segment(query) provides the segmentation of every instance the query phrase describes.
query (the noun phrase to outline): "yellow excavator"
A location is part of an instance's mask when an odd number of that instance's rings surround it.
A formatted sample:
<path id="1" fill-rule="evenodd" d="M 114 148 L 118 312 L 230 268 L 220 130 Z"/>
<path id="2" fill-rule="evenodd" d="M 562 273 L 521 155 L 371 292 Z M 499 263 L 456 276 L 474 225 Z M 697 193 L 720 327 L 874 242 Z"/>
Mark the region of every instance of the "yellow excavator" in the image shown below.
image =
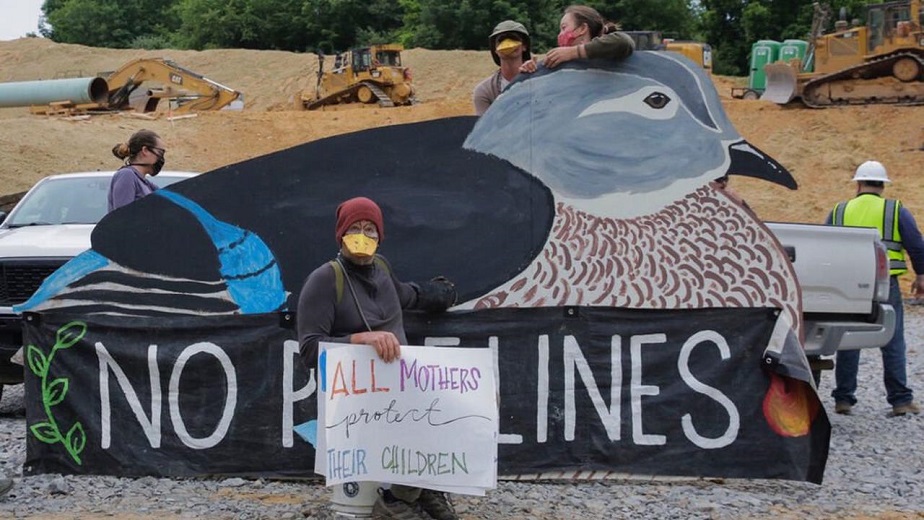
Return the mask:
<path id="1" fill-rule="evenodd" d="M 799 98 L 806 107 L 821 108 L 842 105 L 889 104 L 912 105 L 924 104 L 924 13 L 921 0 L 899 0 L 885 3 L 868 5 L 865 24 L 850 28 L 842 17 L 835 25 L 835 32 L 831 34 L 820 34 L 812 40 L 806 58 L 806 64 L 813 64 L 814 71 L 806 72 L 800 60 L 767 64 L 764 69 L 767 75 L 767 86 L 761 98 L 783 105 Z M 816 13 L 826 11 L 816 7 Z"/>
<path id="2" fill-rule="evenodd" d="M 115 110 L 135 109 L 140 112 L 155 112 L 161 99 L 169 99 L 173 105 L 171 109 L 174 114 L 183 114 L 197 111 L 217 110 L 229 105 L 241 97 L 241 93 L 211 80 L 199 74 L 184 68 L 169 60 L 158 58 L 141 58 L 127 63 L 115 71 L 100 73 L 109 86 L 108 109 Z M 148 86 L 143 90 L 138 90 L 145 82 Z"/>
<path id="3" fill-rule="evenodd" d="M 331 69 L 325 70 L 325 56 L 319 53 L 317 85 L 313 93 L 306 89 L 301 94 L 301 103 L 304 108 L 312 110 L 329 105 L 357 102 L 367 104 L 375 103 L 383 107 L 413 104 L 415 91 L 411 81 L 410 69 L 402 65 L 401 58 L 402 44 L 385 44 L 353 49 L 336 55 Z"/>

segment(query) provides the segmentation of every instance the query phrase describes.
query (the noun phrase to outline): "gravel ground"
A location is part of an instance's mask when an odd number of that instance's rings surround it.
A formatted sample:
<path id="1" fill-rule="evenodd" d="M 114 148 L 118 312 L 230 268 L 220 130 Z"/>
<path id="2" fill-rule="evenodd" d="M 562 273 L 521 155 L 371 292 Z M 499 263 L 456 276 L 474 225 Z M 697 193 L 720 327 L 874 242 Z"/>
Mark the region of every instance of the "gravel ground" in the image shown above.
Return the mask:
<path id="1" fill-rule="evenodd" d="M 669 519 L 809 518 L 924 519 L 924 416 L 888 417 L 878 351 L 868 351 L 861 356 L 859 402 L 852 416 L 835 415 L 830 395 L 834 374 L 825 372 L 820 391 L 833 428 L 830 454 L 823 485 L 781 481 L 748 480 L 638 479 L 588 483 L 532 483 L 500 482 L 496 490 L 481 498 L 455 496 L 454 503 L 463 518 L 478 519 L 512 518 L 533 519 L 646 518 Z M 23 477 L 21 467 L 25 459 L 25 424 L 22 385 L 6 387 L 0 405 L 0 469 L 17 481 L 16 487 L 0 502 L 0 518 L 108 518 L 133 519 L 211 518 L 230 519 L 275 518 L 281 519 L 316 518 L 323 513 L 329 494 L 323 486 L 297 482 L 232 479 L 216 480 L 129 479 L 104 476 L 71 476 L 49 475 Z M 908 380 L 918 392 L 917 402 L 924 400 L 924 306 L 907 306 Z"/>

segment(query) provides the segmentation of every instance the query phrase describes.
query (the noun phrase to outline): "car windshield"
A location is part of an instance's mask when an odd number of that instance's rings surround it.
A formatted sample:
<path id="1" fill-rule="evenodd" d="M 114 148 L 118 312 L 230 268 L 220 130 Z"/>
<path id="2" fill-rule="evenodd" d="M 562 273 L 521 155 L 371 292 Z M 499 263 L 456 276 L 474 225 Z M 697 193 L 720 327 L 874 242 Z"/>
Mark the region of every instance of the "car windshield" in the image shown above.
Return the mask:
<path id="1" fill-rule="evenodd" d="M 47 180 L 43 182 L 25 196 L 17 208 L 4 223 L 5 227 L 11 228 L 44 225 L 79 224 L 97 224 L 108 211 L 108 193 L 111 176 L 99 177 L 61 177 Z M 160 188 L 187 178 L 179 176 L 161 175 L 152 179 Z"/>

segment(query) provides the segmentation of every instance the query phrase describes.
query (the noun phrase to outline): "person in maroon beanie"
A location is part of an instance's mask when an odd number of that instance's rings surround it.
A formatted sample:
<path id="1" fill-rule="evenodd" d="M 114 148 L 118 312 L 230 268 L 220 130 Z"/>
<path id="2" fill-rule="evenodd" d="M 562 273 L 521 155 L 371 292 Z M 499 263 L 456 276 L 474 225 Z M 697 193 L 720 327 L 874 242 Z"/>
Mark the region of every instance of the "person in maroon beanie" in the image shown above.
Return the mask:
<path id="1" fill-rule="evenodd" d="M 419 284 L 399 281 L 385 258 L 375 252 L 385 237 L 382 211 L 375 202 L 365 197 L 356 197 L 343 202 L 336 210 L 335 238 L 341 250 L 335 259 L 320 266 L 307 277 L 299 296 L 297 314 L 297 330 L 301 351 L 306 354 L 311 366 L 316 366 L 319 342 L 349 343 L 372 346 L 383 361 L 391 362 L 400 357 L 400 345 L 407 343 L 402 314 L 403 309 L 419 309 L 434 312 L 443 311 L 455 303 L 456 293 L 453 284 L 441 277 Z M 372 508 L 374 518 L 424 518 L 451 519 L 458 518 L 444 493 L 402 485 L 392 485 L 390 489 L 379 489 L 380 496 Z"/>

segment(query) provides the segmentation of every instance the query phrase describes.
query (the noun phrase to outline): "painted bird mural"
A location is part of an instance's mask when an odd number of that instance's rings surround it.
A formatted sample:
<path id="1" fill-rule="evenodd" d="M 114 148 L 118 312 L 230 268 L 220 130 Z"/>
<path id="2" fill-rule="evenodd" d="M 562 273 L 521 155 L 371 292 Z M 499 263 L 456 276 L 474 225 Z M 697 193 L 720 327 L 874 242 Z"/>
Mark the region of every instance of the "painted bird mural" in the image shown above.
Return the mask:
<path id="1" fill-rule="evenodd" d="M 461 117 L 371 129 L 316 141 L 238 163 L 181 182 L 109 214 L 93 230 L 92 249 L 58 270 L 19 311 L 69 311 L 143 317 L 236 316 L 292 310 L 307 274 L 336 255 L 332 216 L 339 202 L 355 196 L 372 197 L 383 210 L 387 229 L 381 249 L 400 278 L 422 280 L 442 275 L 454 282 L 461 302 L 450 311 L 463 322 L 469 310 L 573 306 L 676 311 L 692 309 L 764 308 L 781 309 L 766 345 L 750 345 L 763 353 L 754 381 L 768 380 L 761 413 L 777 436 L 806 441 L 792 443 L 823 467 L 829 427 L 822 414 L 802 346 L 801 295 L 794 270 L 777 239 L 749 209 L 720 189 L 714 180 L 727 175 L 748 175 L 795 189 L 793 177 L 778 163 L 742 138 L 727 118 L 711 80 L 702 69 L 676 54 L 640 51 L 622 62 L 590 61 L 526 75 L 513 82 L 481 118 Z M 688 313 L 676 312 L 678 321 L 690 320 Z"/>
<path id="2" fill-rule="evenodd" d="M 743 139 L 727 118 L 712 83 L 695 64 L 669 53 L 645 53 L 621 63 L 596 62 L 593 69 L 573 67 L 558 71 L 544 70 L 513 83 L 475 126 L 463 146 L 504 159 L 535 176 L 551 189 L 555 199 L 554 224 L 541 251 L 522 273 L 484 295 L 465 302 L 460 308 L 584 305 L 665 309 L 720 307 L 779 307 L 798 333 L 801 326 L 801 297 L 793 268 L 770 231 L 748 210 L 711 182 L 727 174 L 749 175 L 793 188 L 797 185 L 786 169 Z"/>
<path id="3" fill-rule="evenodd" d="M 598 305 L 634 308 L 778 307 L 797 333 L 800 329 L 800 297 L 793 270 L 773 236 L 753 214 L 710 183 L 725 174 L 749 175 L 794 188 L 796 182 L 778 163 L 745 141 L 727 119 L 710 79 L 689 60 L 667 53 L 641 52 L 622 62 L 596 61 L 528 75 L 514 82 L 482 118 L 464 117 L 375 129 L 322 140 L 222 168 L 176 185 L 109 215 L 94 229 L 93 248 L 48 279 L 40 292 L 17 310 L 67 309 L 131 315 L 198 314 L 242 314 L 291 309 L 291 298 L 313 267 L 329 260 L 336 249 L 329 237 L 330 216 L 339 201 L 360 194 L 373 195 L 389 220 L 388 256 L 394 265 L 424 277 L 443 275 L 456 282 L 462 302 L 457 309 L 570 305 Z"/>

